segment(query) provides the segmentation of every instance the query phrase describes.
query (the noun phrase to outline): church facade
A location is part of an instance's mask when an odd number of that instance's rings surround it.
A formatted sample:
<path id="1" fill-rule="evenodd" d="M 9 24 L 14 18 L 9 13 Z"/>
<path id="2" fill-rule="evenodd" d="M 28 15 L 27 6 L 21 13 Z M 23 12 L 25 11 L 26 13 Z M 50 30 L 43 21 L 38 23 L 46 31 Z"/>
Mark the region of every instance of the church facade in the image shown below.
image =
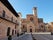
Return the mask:
<path id="1" fill-rule="evenodd" d="M 33 7 L 33 14 L 27 14 L 26 19 L 23 18 L 22 21 L 22 31 L 27 32 L 35 32 L 44 31 L 44 23 L 42 18 L 38 18 L 37 13 L 37 7 Z"/>

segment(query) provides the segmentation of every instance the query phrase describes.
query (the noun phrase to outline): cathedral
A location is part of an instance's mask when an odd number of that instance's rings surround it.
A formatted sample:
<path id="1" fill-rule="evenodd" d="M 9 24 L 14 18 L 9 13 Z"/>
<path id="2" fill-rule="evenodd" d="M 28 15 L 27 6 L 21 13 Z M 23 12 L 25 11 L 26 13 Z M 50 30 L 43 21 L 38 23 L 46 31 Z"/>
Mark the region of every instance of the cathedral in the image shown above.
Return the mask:
<path id="1" fill-rule="evenodd" d="M 44 25 L 43 18 L 38 18 L 37 13 L 37 7 L 33 7 L 33 14 L 27 14 L 26 19 L 24 18 L 22 18 L 22 29 L 21 27 L 22 31 L 23 32 L 44 32 L 45 30 Z"/>

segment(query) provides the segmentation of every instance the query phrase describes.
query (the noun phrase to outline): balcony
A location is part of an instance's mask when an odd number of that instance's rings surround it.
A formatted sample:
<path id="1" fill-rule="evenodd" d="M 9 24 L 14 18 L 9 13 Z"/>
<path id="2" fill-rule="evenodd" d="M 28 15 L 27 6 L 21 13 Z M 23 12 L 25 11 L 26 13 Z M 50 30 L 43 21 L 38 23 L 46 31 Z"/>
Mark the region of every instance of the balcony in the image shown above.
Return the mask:
<path id="1" fill-rule="evenodd" d="M 15 19 L 12 17 L 10 17 L 4 13 L 0 13 L 0 18 L 1 18 L 12 23 L 19 25 L 19 24 L 16 19 Z"/>

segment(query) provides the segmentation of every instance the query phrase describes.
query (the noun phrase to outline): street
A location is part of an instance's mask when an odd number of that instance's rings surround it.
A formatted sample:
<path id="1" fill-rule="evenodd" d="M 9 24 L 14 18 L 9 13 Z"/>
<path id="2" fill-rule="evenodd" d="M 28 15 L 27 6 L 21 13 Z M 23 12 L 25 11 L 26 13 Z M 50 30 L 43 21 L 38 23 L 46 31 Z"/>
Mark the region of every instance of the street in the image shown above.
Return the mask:
<path id="1" fill-rule="evenodd" d="M 53 40 L 53 35 L 52 35 L 49 33 L 32 33 L 32 34 L 31 36 L 31 33 L 26 33 L 18 37 L 16 36 L 12 37 L 12 40 L 33 40 L 32 36 L 34 37 L 34 39 L 39 40 Z M 0 39 L 1 40 L 9 40 L 6 38 L 2 39 L 4 38 Z"/>

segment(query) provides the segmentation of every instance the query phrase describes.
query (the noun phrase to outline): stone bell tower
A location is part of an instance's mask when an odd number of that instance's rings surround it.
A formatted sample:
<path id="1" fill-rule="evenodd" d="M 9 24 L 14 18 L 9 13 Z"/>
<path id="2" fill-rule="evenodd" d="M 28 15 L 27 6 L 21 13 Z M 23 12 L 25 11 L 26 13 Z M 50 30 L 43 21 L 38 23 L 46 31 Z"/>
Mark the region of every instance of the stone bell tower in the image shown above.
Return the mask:
<path id="1" fill-rule="evenodd" d="M 37 11 L 37 7 L 33 7 L 33 13 L 34 21 L 35 29 L 37 32 L 39 28 L 38 27 L 38 22 Z"/>
<path id="2" fill-rule="evenodd" d="M 33 7 L 33 15 L 36 16 L 37 16 L 37 7 Z"/>

